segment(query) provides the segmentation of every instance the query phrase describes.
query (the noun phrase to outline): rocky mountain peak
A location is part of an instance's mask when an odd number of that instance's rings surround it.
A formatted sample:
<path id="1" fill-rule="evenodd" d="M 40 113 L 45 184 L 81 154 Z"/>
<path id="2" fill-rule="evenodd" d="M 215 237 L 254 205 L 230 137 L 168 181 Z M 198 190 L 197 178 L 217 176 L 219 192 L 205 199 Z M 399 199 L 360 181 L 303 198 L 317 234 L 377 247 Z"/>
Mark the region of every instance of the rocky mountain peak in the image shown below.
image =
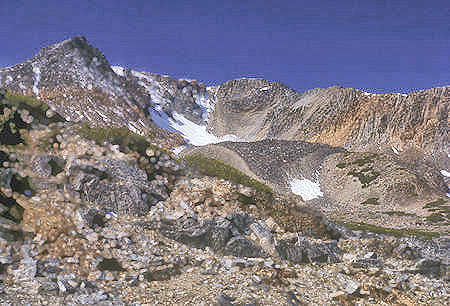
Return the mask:
<path id="1" fill-rule="evenodd" d="M 102 52 L 88 43 L 85 37 L 81 36 L 79 36 L 51 45 L 40 50 L 36 56 L 30 60 L 37 65 L 41 64 L 42 65 L 58 63 L 59 68 L 71 69 L 76 68 L 73 72 L 81 72 L 83 73 L 89 71 L 96 74 L 91 79 L 98 79 L 96 78 L 111 80 L 113 79 L 114 75 L 106 58 Z"/>
<path id="2" fill-rule="evenodd" d="M 148 117 L 149 96 L 145 89 L 138 83 L 136 78 L 125 78 L 115 73 L 104 55 L 96 48 L 90 45 L 84 37 L 80 36 L 66 40 L 60 43 L 54 44 L 40 50 L 35 56 L 24 62 L 10 67 L 0 69 L 0 86 L 13 93 L 35 97 L 44 101 L 53 109 L 69 121 L 87 121 L 95 125 L 110 125 L 119 127 L 124 126 L 137 133 L 144 134 L 156 128 Z"/>
<path id="3" fill-rule="evenodd" d="M 61 51 L 66 51 L 75 49 L 88 50 L 97 50 L 98 53 L 101 53 L 97 49 L 88 44 L 87 39 L 83 36 L 75 36 L 77 37 L 70 38 L 61 42 L 50 45 L 46 47 L 45 47 L 38 52 L 37 56 L 48 56 L 49 53 L 57 52 L 63 50 Z"/>

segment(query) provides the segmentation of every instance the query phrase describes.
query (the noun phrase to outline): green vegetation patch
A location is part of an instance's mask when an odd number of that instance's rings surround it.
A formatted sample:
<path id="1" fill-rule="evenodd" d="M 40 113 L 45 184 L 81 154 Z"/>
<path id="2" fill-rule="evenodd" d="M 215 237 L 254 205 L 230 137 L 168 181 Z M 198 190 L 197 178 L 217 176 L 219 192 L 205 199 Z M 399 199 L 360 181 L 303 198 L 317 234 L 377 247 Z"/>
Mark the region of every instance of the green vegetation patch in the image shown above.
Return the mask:
<path id="1" fill-rule="evenodd" d="M 32 97 L 20 95 L 15 94 L 6 92 L 7 93 L 0 93 L 0 97 L 3 101 L 1 106 L 0 113 L 3 113 L 4 107 L 17 107 L 17 109 L 23 109 L 28 110 L 33 117 L 39 120 L 43 124 L 48 124 L 54 122 L 61 122 L 66 121 L 58 114 L 55 112 L 51 118 L 47 117 L 47 111 L 49 110 L 49 106 L 45 103 Z"/>
<path id="2" fill-rule="evenodd" d="M 436 232 L 427 232 L 414 229 L 403 229 L 389 228 L 363 223 L 353 222 L 335 221 L 338 223 L 352 230 L 359 230 L 371 232 L 379 234 L 382 234 L 399 237 L 408 236 L 416 236 L 421 237 L 427 239 L 432 239 L 440 236 L 440 233 Z"/>
<path id="3" fill-rule="evenodd" d="M 433 209 L 442 207 L 447 202 L 443 199 L 441 198 L 437 200 L 432 202 L 427 203 L 423 208 L 428 209 Z"/>
<path id="4" fill-rule="evenodd" d="M 373 154 L 362 158 L 360 158 L 350 162 L 345 163 L 343 162 L 336 164 L 336 167 L 342 169 L 346 168 L 350 166 L 358 166 L 351 170 L 346 175 L 351 176 L 358 178 L 361 183 L 363 188 L 365 188 L 374 180 L 381 174 L 374 170 L 372 166 L 368 166 L 373 163 L 375 158 L 378 158 L 378 154 Z M 361 167 L 365 167 L 361 169 Z"/>
<path id="5" fill-rule="evenodd" d="M 378 158 L 378 154 L 374 154 L 363 158 L 357 159 L 350 164 L 357 165 L 360 167 L 365 166 L 367 164 L 372 164 L 374 159 L 377 158 Z"/>
<path id="6" fill-rule="evenodd" d="M 442 222 L 446 221 L 446 219 L 444 215 L 440 213 L 434 213 L 426 217 L 426 219 L 427 221 L 435 223 L 436 222 Z"/>
<path id="7" fill-rule="evenodd" d="M 427 221 L 434 223 L 444 222 L 448 223 L 450 220 L 450 205 L 446 205 L 447 203 L 448 202 L 441 198 L 437 200 L 429 203 L 428 203 L 423 206 L 423 208 L 428 210 L 429 212 L 433 212 L 432 214 L 427 217 L 426 218 Z"/>
<path id="8" fill-rule="evenodd" d="M 417 215 L 412 213 L 408 213 L 401 211 L 386 211 L 382 213 L 390 216 L 406 216 L 417 217 Z"/>
<path id="9" fill-rule="evenodd" d="M 186 165 L 193 168 L 203 175 L 205 175 L 219 178 L 229 180 L 235 183 L 244 185 L 255 189 L 263 192 L 272 194 L 273 190 L 268 186 L 248 176 L 242 172 L 216 159 L 203 156 L 199 154 L 192 154 L 184 157 L 180 159 Z"/>
<path id="10" fill-rule="evenodd" d="M 369 198 L 360 204 L 364 205 L 379 205 L 378 200 L 378 198 L 374 197 L 370 198 Z"/>
<path id="11" fill-rule="evenodd" d="M 336 167 L 340 168 L 342 169 L 352 165 L 356 165 L 360 167 L 362 167 L 368 164 L 372 164 L 373 163 L 375 158 L 378 158 L 378 154 L 372 154 L 372 155 L 357 159 L 353 161 L 345 163 L 343 162 L 337 164 Z M 347 157 L 347 155 L 344 156 Z"/>
<path id="12" fill-rule="evenodd" d="M 48 105 L 34 98 L 5 92 L 4 90 L 0 90 L 0 144 L 5 145 L 17 145 L 25 142 L 21 134 L 21 130 L 30 130 L 33 123 L 38 123 L 47 125 L 53 122 L 65 121 L 61 116 L 53 112 L 47 112 L 49 109 Z"/>
<path id="13" fill-rule="evenodd" d="M 379 172 L 375 171 L 371 167 L 369 168 L 365 168 L 359 171 L 356 169 L 351 170 L 346 174 L 349 176 L 353 176 L 359 179 L 360 183 L 362 184 L 362 188 L 364 188 L 368 187 L 370 183 L 376 179 L 380 174 Z"/>
<path id="14" fill-rule="evenodd" d="M 154 145 L 147 141 L 146 137 L 136 134 L 132 132 L 128 129 L 124 127 L 91 127 L 85 122 L 77 132 L 82 136 L 95 141 L 99 145 L 103 145 L 104 142 L 108 142 L 115 145 L 118 145 L 122 152 L 126 152 L 127 150 L 131 150 L 136 152 L 140 154 L 141 156 L 145 156 L 147 148 L 149 148 L 169 154 L 169 152 L 159 147 Z"/>
<path id="15" fill-rule="evenodd" d="M 347 165 L 346 163 L 339 163 L 335 166 L 338 168 L 342 169 L 348 166 Z"/>

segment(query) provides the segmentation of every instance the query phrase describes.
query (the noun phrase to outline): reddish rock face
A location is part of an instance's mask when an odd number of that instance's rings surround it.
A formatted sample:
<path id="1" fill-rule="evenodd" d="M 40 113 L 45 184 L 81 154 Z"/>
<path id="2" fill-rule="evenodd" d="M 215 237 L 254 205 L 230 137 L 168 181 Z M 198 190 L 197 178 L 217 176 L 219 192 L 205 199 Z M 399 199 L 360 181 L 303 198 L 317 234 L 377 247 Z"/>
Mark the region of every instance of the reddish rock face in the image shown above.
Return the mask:
<path id="1" fill-rule="evenodd" d="M 449 117 L 450 87 L 443 87 L 409 93 L 408 95 L 396 94 L 371 94 L 351 88 L 333 87 L 325 89 L 314 89 L 300 94 L 278 82 L 270 82 L 259 79 L 240 79 L 223 83 L 215 89 L 216 104 L 210 125 L 218 135 L 235 134 L 241 138 L 250 141 L 269 139 L 300 140 L 340 146 L 353 151 L 392 152 L 392 146 L 402 154 L 408 152 L 420 153 L 429 156 L 433 156 L 434 161 L 438 160 L 442 165 L 449 152 L 448 123 Z"/>

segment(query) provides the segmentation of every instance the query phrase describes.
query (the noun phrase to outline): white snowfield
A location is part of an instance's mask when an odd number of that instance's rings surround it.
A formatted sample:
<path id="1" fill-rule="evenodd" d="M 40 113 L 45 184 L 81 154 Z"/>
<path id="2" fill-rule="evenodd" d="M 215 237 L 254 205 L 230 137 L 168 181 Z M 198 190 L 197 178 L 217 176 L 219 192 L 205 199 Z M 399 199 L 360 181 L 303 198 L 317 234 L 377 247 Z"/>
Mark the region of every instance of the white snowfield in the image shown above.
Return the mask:
<path id="1" fill-rule="evenodd" d="M 156 125 L 168 131 L 181 134 L 188 144 L 197 146 L 201 146 L 214 143 L 219 143 L 225 141 L 239 141 L 238 137 L 234 135 L 226 135 L 222 137 L 218 137 L 208 132 L 206 127 L 210 114 L 214 109 L 214 103 L 207 95 L 194 95 L 195 103 L 201 107 L 203 123 L 199 125 L 189 120 L 184 116 L 176 112 L 172 112 L 171 117 L 162 110 L 162 106 L 171 102 L 161 94 L 165 89 L 161 83 L 153 79 L 152 75 L 131 70 L 131 74 L 140 80 L 139 84 L 144 87 L 149 94 L 152 104 L 149 110 L 151 118 Z M 125 76 L 125 68 L 118 66 L 111 66 L 112 70 L 119 76 Z M 186 146 L 183 146 L 173 149 L 173 152 L 178 155 Z M 171 92 L 170 88 L 166 89 Z M 144 79 L 147 83 L 143 83 Z"/>
<path id="2" fill-rule="evenodd" d="M 449 172 L 445 170 L 441 170 L 440 172 L 443 176 L 448 177 L 450 177 L 450 172 Z"/>
<path id="3" fill-rule="evenodd" d="M 319 197 L 323 197 L 323 192 L 321 192 L 319 183 L 306 179 L 291 179 L 288 183 L 290 184 L 291 190 L 294 194 L 299 195 L 301 196 L 304 201 L 306 201 L 314 199 Z"/>
<path id="4" fill-rule="evenodd" d="M 222 137 L 218 137 L 208 132 L 205 125 L 199 125 L 189 120 L 185 117 L 177 112 L 173 112 L 171 118 L 159 108 L 161 107 L 154 107 L 158 109 L 150 108 L 150 115 L 155 124 L 164 129 L 171 132 L 176 132 L 182 135 L 189 144 L 197 146 L 203 146 L 208 144 L 219 143 L 225 141 L 239 141 L 238 137 L 234 135 L 226 135 Z M 175 154 L 181 152 L 182 148 L 173 149 Z"/>

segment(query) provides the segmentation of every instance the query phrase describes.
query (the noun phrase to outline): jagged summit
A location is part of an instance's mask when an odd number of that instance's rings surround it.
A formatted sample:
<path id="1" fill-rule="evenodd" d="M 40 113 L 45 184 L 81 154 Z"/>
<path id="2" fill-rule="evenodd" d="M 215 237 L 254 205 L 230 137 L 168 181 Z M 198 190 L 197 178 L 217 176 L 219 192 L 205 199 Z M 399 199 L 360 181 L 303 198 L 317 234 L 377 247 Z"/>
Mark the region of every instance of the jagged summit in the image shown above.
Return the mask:
<path id="1" fill-rule="evenodd" d="M 174 138 L 153 124 L 150 109 L 170 114 L 177 112 L 184 115 L 190 120 L 203 125 L 209 114 L 208 93 L 204 84 L 196 81 L 179 80 L 153 73 L 139 72 L 115 66 L 111 67 L 105 56 L 96 48 L 90 45 L 85 37 L 79 36 L 46 47 L 41 50 L 33 57 L 20 64 L 10 67 L 0 69 L 0 86 L 11 92 L 24 95 L 33 96 L 46 102 L 56 111 L 70 121 L 87 121 L 95 125 L 125 126 L 135 133 L 141 134 L 148 134 L 151 130 L 166 139 Z M 175 136 L 175 144 L 180 142 L 179 136 Z"/>
<path id="2" fill-rule="evenodd" d="M 94 49 L 98 51 L 100 53 L 97 49 L 92 46 L 88 44 L 86 37 L 82 36 L 75 36 L 77 37 L 70 38 L 58 43 L 52 44 L 46 47 L 45 47 L 38 52 L 37 56 L 42 56 L 59 49 L 71 50 L 72 49 Z"/>

